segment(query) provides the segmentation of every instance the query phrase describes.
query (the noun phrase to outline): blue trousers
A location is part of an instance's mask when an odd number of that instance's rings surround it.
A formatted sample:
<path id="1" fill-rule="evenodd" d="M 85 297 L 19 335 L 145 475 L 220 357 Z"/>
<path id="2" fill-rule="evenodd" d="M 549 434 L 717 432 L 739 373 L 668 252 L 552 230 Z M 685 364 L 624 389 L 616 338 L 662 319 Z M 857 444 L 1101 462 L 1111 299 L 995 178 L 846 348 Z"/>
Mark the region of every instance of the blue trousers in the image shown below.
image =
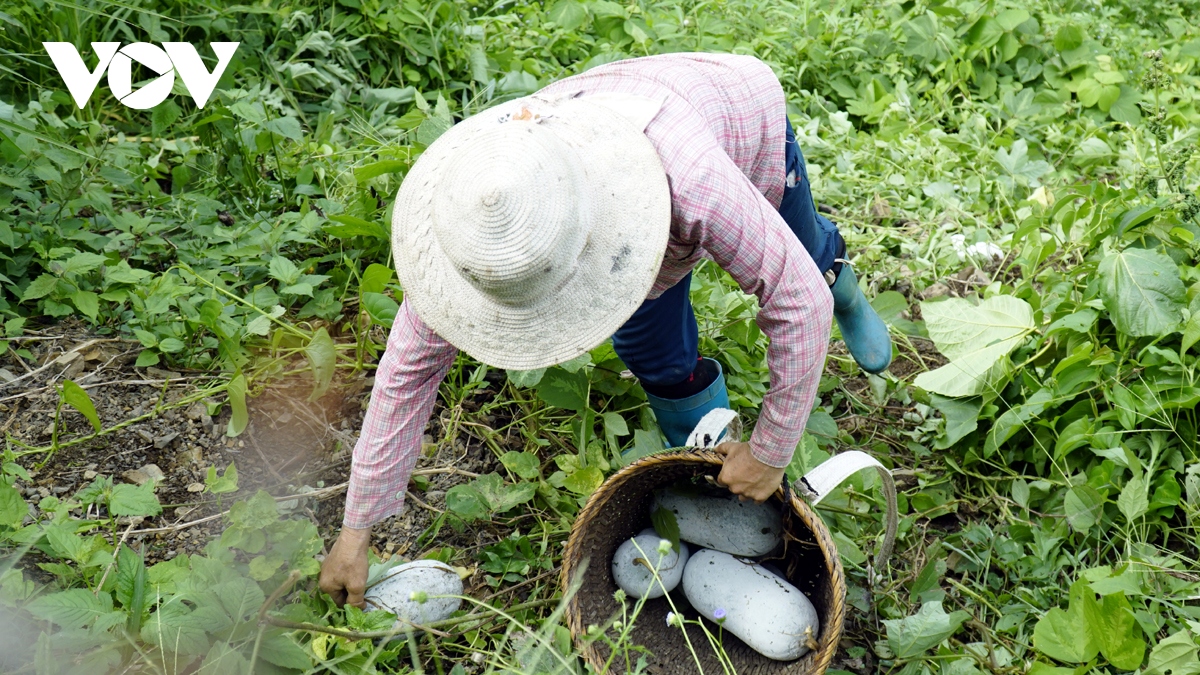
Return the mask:
<path id="1" fill-rule="evenodd" d="M 698 359 L 698 328 L 689 296 L 691 273 L 656 299 L 648 299 L 612 337 L 613 348 L 625 364 L 642 382 L 656 386 L 669 386 L 683 381 L 692 373 Z M 834 223 L 817 212 L 811 193 L 804 158 L 796 142 L 793 130 L 788 120 L 786 129 L 785 166 L 787 182 L 779 209 L 780 214 L 823 273 L 833 267 L 835 260 L 844 250 L 843 240 Z"/>

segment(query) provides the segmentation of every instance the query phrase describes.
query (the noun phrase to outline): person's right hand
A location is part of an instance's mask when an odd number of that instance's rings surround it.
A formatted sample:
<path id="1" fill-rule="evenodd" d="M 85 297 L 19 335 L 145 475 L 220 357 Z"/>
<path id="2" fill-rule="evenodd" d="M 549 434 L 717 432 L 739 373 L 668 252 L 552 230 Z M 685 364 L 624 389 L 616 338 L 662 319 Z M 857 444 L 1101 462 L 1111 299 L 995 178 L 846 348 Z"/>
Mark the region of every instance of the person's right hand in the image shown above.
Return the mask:
<path id="1" fill-rule="evenodd" d="M 331 597 L 339 607 L 348 604 L 365 609 L 364 593 L 368 574 L 368 551 L 371 528 L 359 529 L 343 527 L 338 538 L 322 563 L 319 579 L 319 588 Z"/>

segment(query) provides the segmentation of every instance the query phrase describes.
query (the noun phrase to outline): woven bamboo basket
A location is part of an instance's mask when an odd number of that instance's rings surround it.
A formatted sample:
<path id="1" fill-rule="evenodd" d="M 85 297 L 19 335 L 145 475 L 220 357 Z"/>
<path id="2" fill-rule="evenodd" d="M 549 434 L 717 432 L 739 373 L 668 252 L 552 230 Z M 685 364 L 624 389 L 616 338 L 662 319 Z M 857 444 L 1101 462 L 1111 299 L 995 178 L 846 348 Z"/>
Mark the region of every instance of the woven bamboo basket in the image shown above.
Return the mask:
<path id="1" fill-rule="evenodd" d="M 612 577 L 610 562 L 618 545 L 650 525 L 649 512 L 653 491 L 681 479 L 708 475 L 715 479 L 721 471 L 723 456 L 708 450 L 676 450 L 639 459 L 609 478 L 591 497 L 575 521 L 563 558 L 562 581 L 564 591 L 579 582 L 578 592 L 570 599 L 566 612 L 569 627 L 584 658 L 602 674 L 611 654 L 604 641 L 583 640 L 590 625 L 604 626 L 620 609 L 613 595 L 618 589 Z M 782 662 L 765 658 L 726 631 L 722 646 L 739 675 L 820 675 L 830 666 L 842 633 L 846 602 L 844 572 L 830 532 L 811 506 L 783 485 L 772 499 L 781 506 L 784 519 L 784 553 L 770 561 L 813 603 L 820 619 L 817 647 L 796 661 Z M 677 627 L 669 627 L 665 619 L 670 607 L 665 597 L 646 602 L 632 633 L 633 642 L 646 648 L 650 672 L 661 675 L 696 672 L 696 663 Z M 724 672 L 700 627 L 688 622 L 689 637 L 705 673 Z M 609 673 L 625 673 L 625 658 L 612 658 Z M 670 594 L 679 607 L 683 596 L 681 587 Z M 697 613 L 689 609 L 681 610 L 687 620 L 697 619 Z"/>

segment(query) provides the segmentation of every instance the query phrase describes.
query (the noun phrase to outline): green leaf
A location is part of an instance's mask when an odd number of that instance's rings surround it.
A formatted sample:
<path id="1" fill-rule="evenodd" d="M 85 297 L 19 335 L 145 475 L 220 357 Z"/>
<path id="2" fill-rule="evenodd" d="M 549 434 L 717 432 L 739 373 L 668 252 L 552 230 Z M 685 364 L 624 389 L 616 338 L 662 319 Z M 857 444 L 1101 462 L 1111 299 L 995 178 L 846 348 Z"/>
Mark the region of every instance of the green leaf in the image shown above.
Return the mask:
<path id="1" fill-rule="evenodd" d="M 99 432 L 102 425 L 94 405 L 86 391 L 72 380 L 64 380 L 62 387 L 62 394 L 63 402 L 69 405 L 83 415 L 91 424 L 95 432 Z"/>
<path id="2" fill-rule="evenodd" d="M 354 174 L 356 182 L 360 184 L 364 183 L 373 178 L 390 173 L 404 172 L 411 166 L 411 162 L 404 160 L 380 160 L 354 169 Z"/>
<path id="3" fill-rule="evenodd" d="M 332 236 L 339 238 L 348 238 L 356 236 L 364 236 L 385 241 L 390 239 L 388 232 L 379 224 L 356 217 L 343 215 L 332 215 L 327 218 L 339 225 L 326 225 L 323 230 Z"/>
<path id="4" fill-rule="evenodd" d="M 331 385 L 336 366 L 336 346 L 323 325 L 315 333 L 305 349 L 305 353 L 311 365 L 314 379 L 314 387 L 308 401 L 316 401 L 326 393 Z"/>
<path id="5" fill-rule="evenodd" d="M 98 269 L 106 260 L 105 256 L 88 252 L 79 252 L 62 263 L 62 272 L 64 275 L 69 274 L 76 274 L 84 272 L 89 272 Z"/>
<path id="6" fill-rule="evenodd" d="M 1030 13 L 1022 9 L 1006 9 L 996 16 L 996 21 L 1004 31 L 1011 31 L 1026 21 L 1030 18 Z"/>
<path id="7" fill-rule="evenodd" d="M 142 629 L 141 635 L 143 640 L 153 645 L 160 646 L 166 651 L 172 653 L 179 653 L 198 656 L 208 650 L 209 642 L 205 630 L 195 621 L 191 611 L 178 599 L 172 599 L 152 613 L 149 619 Z"/>
<path id="8" fill-rule="evenodd" d="M 235 437 L 241 434 L 248 424 L 248 411 L 246 402 L 247 384 L 244 374 L 239 374 L 228 383 L 227 391 L 232 413 L 227 426 L 227 436 Z"/>
<path id="9" fill-rule="evenodd" d="M 651 514 L 651 523 L 657 535 L 671 542 L 672 546 L 677 553 L 680 549 L 680 531 L 675 514 L 671 510 L 659 507 L 655 509 Z"/>
<path id="10" fill-rule="evenodd" d="M 362 305 L 373 322 L 390 329 L 399 310 L 400 305 L 390 297 L 382 293 L 372 292 L 362 292 L 361 297 Z"/>
<path id="11" fill-rule="evenodd" d="M 1007 357 L 1034 329 L 1032 308 L 1023 300 L 1011 296 L 999 295 L 986 299 L 977 306 L 959 298 L 938 302 L 922 303 L 922 311 L 930 337 L 950 362 L 936 370 L 922 373 L 915 380 L 915 385 L 930 392 L 952 397 L 975 395 L 985 392 L 995 378 L 995 370 L 1008 365 Z"/>
<path id="12" fill-rule="evenodd" d="M 1059 28 L 1054 37 L 1054 46 L 1057 51 L 1062 52 L 1070 51 L 1079 48 L 1082 44 L 1086 37 L 1082 28 L 1073 24 L 1067 24 Z"/>
<path id="13" fill-rule="evenodd" d="M 360 293 L 383 293 L 386 289 L 387 285 L 392 281 L 395 275 L 392 269 L 384 265 L 372 262 L 362 274 L 360 285 Z"/>
<path id="14" fill-rule="evenodd" d="M 1160 641 L 1151 651 L 1147 665 L 1142 675 L 1192 675 L 1200 672 L 1200 662 L 1197 658 L 1197 647 L 1193 637 L 1187 629 L 1182 629 Z"/>
<path id="15" fill-rule="evenodd" d="M 140 486 L 126 484 L 114 485 L 109 504 L 109 513 L 115 516 L 158 516 L 162 511 L 161 505 L 154 493 L 154 481 L 148 481 Z"/>
<path id="16" fill-rule="evenodd" d="M 302 271 L 291 261 L 285 257 L 281 256 L 274 256 L 269 263 L 269 275 L 280 282 L 285 285 L 290 285 L 296 283 L 299 279 Z"/>
<path id="17" fill-rule="evenodd" d="M 584 24 L 587 18 L 587 11 L 583 4 L 576 0 L 559 0 L 547 11 L 547 18 L 565 31 L 570 32 L 574 31 Z"/>
<path id="18" fill-rule="evenodd" d="M 72 589 L 44 595 L 34 600 L 25 607 L 28 612 L 39 619 L 46 620 L 65 628 L 82 628 L 92 624 L 99 618 L 113 612 L 113 602 L 110 594 L 101 592 L 93 595 L 92 591 L 84 589 Z"/>
<path id="19" fill-rule="evenodd" d="M 446 493 L 445 500 L 447 508 L 452 512 L 469 521 L 477 520 L 486 517 L 489 513 L 490 507 L 485 498 L 476 490 L 468 484 L 452 486 Z"/>
<path id="20" fill-rule="evenodd" d="M 309 671 L 312 667 L 312 662 L 306 651 L 281 630 L 272 629 L 264 633 L 259 649 L 259 656 L 267 661 L 280 667 L 303 671 Z"/>
<path id="21" fill-rule="evenodd" d="M 152 128 L 152 134 L 156 137 L 161 137 L 166 130 L 178 120 L 182 113 L 181 108 L 170 98 L 168 98 L 152 108 L 151 116 Z"/>
<path id="22" fill-rule="evenodd" d="M 28 512 L 28 506 L 17 489 L 6 483 L 0 482 L 0 525 L 15 528 L 20 526 Z"/>
<path id="23" fill-rule="evenodd" d="M 1093 606 L 1097 604 L 1094 593 L 1085 580 L 1079 580 L 1070 588 L 1069 609 L 1051 608 L 1034 626 L 1033 643 L 1036 649 L 1046 655 L 1059 661 L 1071 663 L 1084 663 L 1094 658 L 1100 649 L 1095 636 L 1089 627 L 1087 617 L 1094 611 L 1099 611 Z"/>
<path id="24" fill-rule="evenodd" d="M 145 349 L 140 352 L 134 366 L 139 368 L 143 368 L 156 365 L 160 360 L 159 352 L 155 349 Z"/>
<path id="25" fill-rule="evenodd" d="M 524 371 L 510 370 L 506 371 L 507 379 L 518 387 L 534 387 L 540 382 L 548 369 L 542 368 L 533 370 Z"/>
<path id="26" fill-rule="evenodd" d="M 1135 670 L 1141 666 L 1146 654 L 1146 643 L 1141 629 L 1134 616 L 1132 608 L 1124 595 L 1119 593 L 1105 596 L 1102 604 L 1093 606 L 1087 613 L 1089 625 L 1099 644 L 1101 654 L 1114 666 L 1120 670 L 1129 671 Z"/>
<path id="27" fill-rule="evenodd" d="M 1131 523 L 1145 514 L 1149 506 L 1146 484 L 1142 476 L 1135 476 L 1128 481 L 1122 490 L 1117 500 L 1117 505 L 1121 512 Z"/>
<path id="28" fill-rule="evenodd" d="M 1186 300 L 1186 291 L 1180 279 L 1178 267 L 1170 257 L 1162 253 L 1145 249 L 1130 248 L 1107 256 L 1101 261 L 1098 270 L 1102 298 L 1115 326 L 1124 333 L 1135 337 L 1165 335 L 1174 331 L 1181 321 L 1181 312 Z"/>
<path id="29" fill-rule="evenodd" d="M 208 467 L 205 482 L 206 491 L 212 494 L 222 494 L 238 491 L 238 473 L 235 463 L 230 462 L 222 475 L 218 477 L 216 467 L 211 465 Z"/>
<path id="30" fill-rule="evenodd" d="M 1072 528 L 1081 533 L 1087 533 L 1096 525 L 1103 514 L 1104 498 L 1095 488 L 1086 485 L 1072 487 L 1068 492 L 1064 504 L 1067 519 Z"/>
<path id="31" fill-rule="evenodd" d="M 954 634 L 970 616 L 966 611 L 956 611 L 949 614 L 945 613 L 940 601 L 925 602 L 918 612 L 903 619 L 885 620 L 888 644 L 897 658 L 914 658 L 935 647 Z"/>
<path id="32" fill-rule="evenodd" d="M 943 433 L 935 442 L 935 449 L 945 449 L 952 446 L 964 437 L 977 429 L 982 400 L 978 398 L 964 399 L 949 398 L 934 394 L 930 398 L 931 405 L 941 412 L 945 422 L 945 427 Z"/>
<path id="33" fill-rule="evenodd" d="M 303 132 L 298 119 L 294 117 L 289 116 L 274 119 L 267 121 L 264 126 L 267 130 L 289 139 L 300 142 L 303 138 Z"/>
<path id="34" fill-rule="evenodd" d="M 22 300 L 27 301 L 41 298 L 51 293 L 57 284 L 58 278 L 48 273 L 43 273 L 26 288 L 22 295 Z"/>
<path id="35" fill-rule="evenodd" d="M 1138 104 L 1141 99 L 1141 94 L 1132 86 L 1121 84 L 1119 96 L 1108 110 L 1109 116 L 1115 121 L 1133 125 L 1140 123 L 1142 118 L 1141 110 Z"/>
<path id="36" fill-rule="evenodd" d="M 538 458 L 530 452 L 523 452 L 507 451 L 500 459 L 501 463 L 508 469 L 523 479 L 530 480 L 537 478 L 540 474 L 539 463 Z"/>
<path id="37" fill-rule="evenodd" d="M 1200 311 L 1192 315 L 1183 330 L 1182 340 L 1179 352 L 1181 356 L 1200 340 Z"/>
<path id="38" fill-rule="evenodd" d="M 163 352 L 170 353 L 177 353 L 183 351 L 186 346 L 184 342 L 176 338 L 169 337 L 163 339 L 159 342 L 158 349 Z"/>
<path id="39" fill-rule="evenodd" d="M 589 388 L 589 383 L 586 374 L 581 372 L 569 373 L 561 368 L 555 367 L 547 370 L 537 385 L 537 395 L 547 404 L 557 407 L 580 412 L 588 408 L 587 396 Z"/>
<path id="40" fill-rule="evenodd" d="M 597 489 L 603 482 L 604 478 L 602 473 L 599 468 L 593 466 L 589 466 L 577 470 L 568 475 L 564 482 L 564 487 L 573 492 L 584 496 L 589 495 Z"/>
<path id="41" fill-rule="evenodd" d="M 74 292 L 71 296 L 72 301 L 76 308 L 91 319 L 95 321 L 99 312 L 99 296 L 91 291 L 79 290 Z"/>

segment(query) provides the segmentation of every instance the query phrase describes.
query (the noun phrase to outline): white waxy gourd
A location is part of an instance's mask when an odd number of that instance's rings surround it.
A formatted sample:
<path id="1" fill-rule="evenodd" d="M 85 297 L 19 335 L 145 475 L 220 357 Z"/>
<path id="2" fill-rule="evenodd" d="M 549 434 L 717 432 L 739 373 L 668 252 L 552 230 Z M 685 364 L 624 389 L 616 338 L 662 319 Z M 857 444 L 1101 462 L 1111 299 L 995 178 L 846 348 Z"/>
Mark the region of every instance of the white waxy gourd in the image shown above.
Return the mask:
<path id="1" fill-rule="evenodd" d="M 651 528 L 620 544 L 612 560 L 612 570 L 614 581 L 629 597 L 655 599 L 676 588 L 682 577 L 689 556 L 687 545 L 681 542 L 679 551 L 671 550 L 664 556 L 658 551 L 662 539 Z M 659 581 L 655 581 L 653 573 L 640 561 L 645 561 L 658 570 Z"/>
<path id="2" fill-rule="evenodd" d="M 757 652 L 771 659 L 783 661 L 797 659 L 809 651 L 809 645 L 819 635 L 819 621 L 816 610 L 805 595 L 786 580 L 770 572 L 761 565 L 715 550 L 699 550 L 692 555 L 685 569 L 682 582 L 685 595 L 694 608 L 703 616 L 710 619 L 723 615 L 722 628 L 740 639 Z"/>
<path id="3" fill-rule="evenodd" d="M 694 544 L 696 548 L 706 548 L 744 557 L 764 556 L 780 544 L 783 528 L 781 514 L 773 504 L 742 501 L 732 494 L 724 496 L 684 495 L 669 489 L 656 491 L 651 511 L 663 507 L 672 512 L 678 525 L 680 539 Z"/>
<path id="4" fill-rule="evenodd" d="M 365 595 L 368 610 L 381 609 L 394 613 L 399 618 L 413 623 L 425 625 L 449 618 L 461 606 L 461 599 L 454 597 L 434 597 L 439 596 L 463 595 L 462 581 L 455 569 L 441 562 L 432 560 L 417 560 L 392 568 L 384 579 L 368 589 Z M 426 600 L 422 604 L 412 597 L 414 593 L 425 593 Z"/>

